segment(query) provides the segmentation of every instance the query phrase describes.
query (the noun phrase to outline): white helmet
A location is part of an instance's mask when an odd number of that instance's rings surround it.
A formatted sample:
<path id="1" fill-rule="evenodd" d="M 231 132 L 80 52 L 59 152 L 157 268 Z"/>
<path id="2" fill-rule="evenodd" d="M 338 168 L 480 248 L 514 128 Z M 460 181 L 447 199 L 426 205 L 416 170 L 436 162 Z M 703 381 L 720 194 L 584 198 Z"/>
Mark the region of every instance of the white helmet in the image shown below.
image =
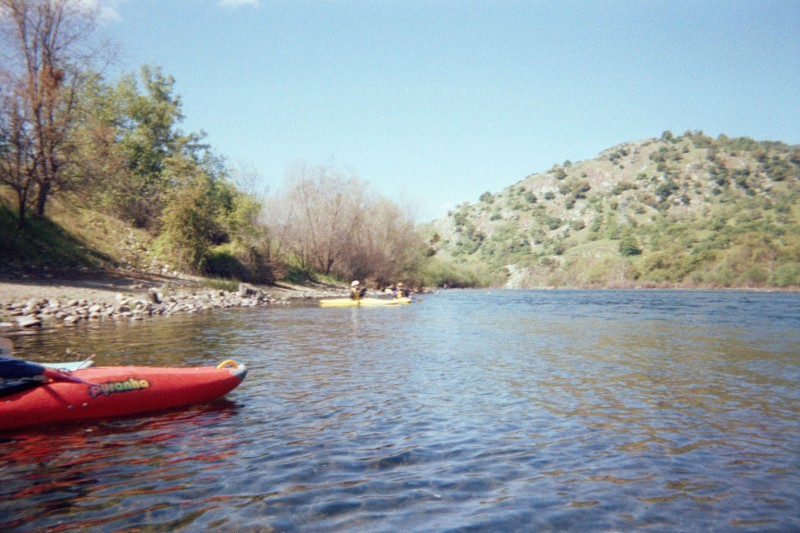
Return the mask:
<path id="1" fill-rule="evenodd" d="M 356 280 L 351 283 L 352 288 L 353 287 L 358 286 L 360 284 L 358 280 Z"/>

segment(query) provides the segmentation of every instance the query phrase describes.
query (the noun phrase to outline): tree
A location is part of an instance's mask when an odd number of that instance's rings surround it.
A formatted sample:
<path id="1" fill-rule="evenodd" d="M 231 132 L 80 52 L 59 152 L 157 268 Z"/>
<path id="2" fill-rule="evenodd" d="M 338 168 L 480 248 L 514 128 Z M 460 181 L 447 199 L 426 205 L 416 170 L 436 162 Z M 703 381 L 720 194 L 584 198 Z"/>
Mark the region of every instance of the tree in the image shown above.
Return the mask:
<path id="1" fill-rule="evenodd" d="M 179 265 L 197 273 L 210 273 L 214 275 L 259 281 L 272 280 L 265 230 L 258 220 L 261 203 L 254 195 L 241 191 L 230 181 L 222 160 L 193 161 L 184 157 L 174 156 L 164 160 L 163 180 L 172 184 L 171 188 L 164 192 L 164 207 L 160 215 L 158 241 L 162 251 L 169 257 L 174 257 Z"/>
<path id="2" fill-rule="evenodd" d="M 75 118 L 77 90 L 82 80 L 81 71 L 97 57 L 89 43 L 97 18 L 97 11 L 86 8 L 86 3 L 75 0 L 0 0 L 0 42 L 4 58 L 0 71 L 2 102 L 2 150 L 3 164 L 0 168 L 2 182 L 12 187 L 17 192 L 20 224 L 24 224 L 26 209 L 33 207 L 37 215 L 43 216 L 50 195 L 70 185 L 73 150 L 70 134 Z"/>
<path id="3" fill-rule="evenodd" d="M 361 279 L 369 277 L 373 278 L 378 286 L 386 286 L 395 282 L 411 269 L 424 254 L 425 250 L 424 242 L 415 230 L 413 219 L 398 206 L 382 196 L 365 208 L 365 223 L 355 236 L 354 245 L 346 250 L 343 260 L 345 268 L 343 273 L 350 278 Z"/>
<path id="4" fill-rule="evenodd" d="M 184 159 L 190 166 L 201 165 L 217 177 L 225 172 L 221 161 L 210 154 L 208 146 L 202 143 L 202 134 L 184 133 L 177 126 L 183 118 L 180 97 L 174 93 L 174 78 L 164 75 L 159 67 L 142 66 L 138 80 L 134 74 L 127 74 L 112 86 L 101 83 L 86 84 L 83 94 L 80 133 L 83 141 L 80 145 L 84 173 L 89 179 L 92 193 L 102 206 L 140 227 L 156 230 L 166 201 L 175 186 L 180 186 L 181 173 L 171 172 L 169 167 Z"/>
<path id="5" fill-rule="evenodd" d="M 214 220 L 215 208 L 212 191 L 213 183 L 210 177 L 201 173 L 194 178 L 194 184 L 175 190 L 167 207 L 162 215 L 163 230 L 159 238 L 162 244 L 168 248 L 173 256 L 177 257 L 179 264 L 196 272 L 201 272 L 208 257 L 211 243 L 211 234 L 216 230 Z"/>
<path id="6" fill-rule="evenodd" d="M 0 113 L 0 183 L 10 186 L 17 196 L 18 218 L 17 225 L 20 229 L 24 225 L 26 212 L 29 206 L 31 193 L 35 183 L 33 179 L 33 153 L 29 137 L 25 133 L 25 119 L 21 111 L 21 103 L 16 92 L 0 94 L 4 112 Z"/>
<path id="7" fill-rule="evenodd" d="M 423 255 L 425 247 L 415 230 L 412 219 L 389 200 L 370 194 L 365 183 L 353 175 L 345 176 L 330 166 L 307 167 L 301 164 L 289 175 L 287 190 L 270 199 L 264 214 L 270 232 L 298 262 L 301 269 L 308 275 L 318 272 L 343 278 L 356 279 L 374 278 L 378 284 L 393 282 Z"/>
<path id="8" fill-rule="evenodd" d="M 293 254 L 300 263 L 300 267 L 309 275 L 314 271 L 330 274 L 343 255 L 345 249 L 353 245 L 353 238 L 360 225 L 365 201 L 364 184 L 354 176 L 346 178 L 333 168 L 326 166 L 308 167 L 300 164 L 289 177 L 287 190 L 280 196 L 274 199 L 267 213 L 269 225 L 274 228 L 275 234 L 285 248 Z"/>

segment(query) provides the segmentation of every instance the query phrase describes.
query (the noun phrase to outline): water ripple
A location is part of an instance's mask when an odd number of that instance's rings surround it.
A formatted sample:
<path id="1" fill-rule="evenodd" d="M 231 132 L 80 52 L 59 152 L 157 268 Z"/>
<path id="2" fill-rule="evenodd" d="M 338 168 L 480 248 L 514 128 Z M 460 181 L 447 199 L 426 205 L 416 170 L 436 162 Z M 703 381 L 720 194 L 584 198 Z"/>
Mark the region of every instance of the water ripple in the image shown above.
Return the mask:
<path id="1" fill-rule="evenodd" d="M 800 296 L 781 294 L 634 291 L 462 291 L 426 297 L 424 302 L 396 309 L 320 309 L 309 305 L 239 311 L 126 324 L 115 323 L 16 339 L 20 349 L 44 358 L 70 348 L 97 353 L 98 364 L 207 364 L 231 357 L 251 368 L 247 380 L 225 400 L 186 410 L 79 426 L 54 427 L 8 435 L 0 441 L 0 530 L 100 530 L 449 531 L 524 530 L 787 531 L 799 529 L 800 419 Z"/>

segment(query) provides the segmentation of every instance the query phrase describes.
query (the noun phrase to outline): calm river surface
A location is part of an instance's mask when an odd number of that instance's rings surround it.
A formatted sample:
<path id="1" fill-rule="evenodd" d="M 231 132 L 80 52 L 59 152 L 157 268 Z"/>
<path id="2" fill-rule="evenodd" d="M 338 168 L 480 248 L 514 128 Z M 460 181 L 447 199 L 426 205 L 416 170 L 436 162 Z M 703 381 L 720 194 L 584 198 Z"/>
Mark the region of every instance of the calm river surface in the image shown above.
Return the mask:
<path id="1" fill-rule="evenodd" d="M 46 361 L 62 360 L 66 347 L 96 354 L 96 364 L 198 365 L 233 358 L 249 367 L 248 379 L 224 400 L 190 409 L 71 427 L 53 427 L 0 435 L 0 530 L 327 531 L 796 531 L 800 530 L 800 294 L 670 291 L 450 291 L 419 298 L 413 305 L 390 308 L 322 309 L 310 303 L 128 322 L 105 322 L 14 337 L 18 355 Z"/>

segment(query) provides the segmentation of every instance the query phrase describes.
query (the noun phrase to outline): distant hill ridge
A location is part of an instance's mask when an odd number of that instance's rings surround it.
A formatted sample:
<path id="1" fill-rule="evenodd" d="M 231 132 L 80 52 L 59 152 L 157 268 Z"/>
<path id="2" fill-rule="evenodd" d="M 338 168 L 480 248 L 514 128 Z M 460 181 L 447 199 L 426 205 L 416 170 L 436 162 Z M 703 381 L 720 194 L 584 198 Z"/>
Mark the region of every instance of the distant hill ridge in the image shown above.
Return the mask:
<path id="1" fill-rule="evenodd" d="M 574 163 L 567 161 L 544 172 L 533 174 L 495 194 L 485 192 L 477 203 L 462 205 L 431 225 L 430 252 L 444 260 L 487 273 L 492 284 L 512 288 L 553 287 L 785 287 L 800 286 L 800 145 L 723 136 L 713 139 L 700 132 L 688 132 L 678 137 L 667 131 L 659 138 L 624 143 L 605 150 L 593 159 Z"/>

